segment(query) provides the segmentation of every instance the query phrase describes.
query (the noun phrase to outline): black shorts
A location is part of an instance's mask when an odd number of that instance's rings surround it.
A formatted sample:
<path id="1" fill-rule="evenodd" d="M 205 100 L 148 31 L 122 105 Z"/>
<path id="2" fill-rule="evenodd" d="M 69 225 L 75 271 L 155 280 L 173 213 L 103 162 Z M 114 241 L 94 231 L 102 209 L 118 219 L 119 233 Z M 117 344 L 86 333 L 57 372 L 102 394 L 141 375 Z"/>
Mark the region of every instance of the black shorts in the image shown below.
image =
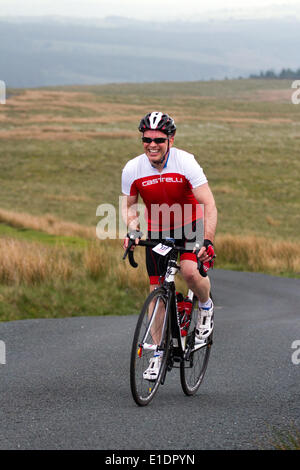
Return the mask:
<path id="1" fill-rule="evenodd" d="M 163 232 L 148 233 L 148 240 L 157 241 L 157 245 L 168 236 L 175 239 L 175 245 L 189 248 L 187 244 L 190 244 L 191 251 L 189 252 L 180 254 L 180 260 L 190 260 L 197 262 L 196 256 L 192 251 L 196 241 L 203 245 L 203 226 L 202 221 L 197 227 L 197 221 L 194 221 L 188 228 L 188 226 L 175 230 L 170 230 L 167 234 Z M 162 256 L 157 253 L 150 247 L 146 247 L 146 266 L 151 285 L 159 284 L 161 275 L 163 277 L 165 276 L 168 260 L 168 256 Z M 181 238 L 176 238 L 180 234 Z"/>

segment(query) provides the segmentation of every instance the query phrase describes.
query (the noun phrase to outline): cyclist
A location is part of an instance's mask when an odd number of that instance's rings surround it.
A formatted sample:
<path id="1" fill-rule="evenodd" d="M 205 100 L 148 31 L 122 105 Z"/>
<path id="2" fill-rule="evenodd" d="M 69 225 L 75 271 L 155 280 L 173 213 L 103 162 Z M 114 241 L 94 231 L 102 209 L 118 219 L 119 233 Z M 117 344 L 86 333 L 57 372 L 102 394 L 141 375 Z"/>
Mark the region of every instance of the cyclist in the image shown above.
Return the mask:
<path id="1" fill-rule="evenodd" d="M 203 262 L 206 271 L 213 265 L 214 249 L 213 245 L 217 221 L 217 211 L 214 198 L 204 173 L 192 154 L 174 147 L 174 142 L 176 127 L 174 120 L 168 115 L 161 112 L 150 112 L 141 119 L 138 129 L 142 134 L 144 153 L 130 160 L 125 166 L 122 173 L 123 211 L 123 217 L 129 232 L 136 232 L 136 244 L 138 243 L 140 224 L 136 205 L 140 194 L 146 206 L 146 216 L 148 224 L 148 238 L 159 242 L 166 234 L 176 239 L 176 245 L 186 246 L 187 241 L 194 247 L 204 217 L 204 242 L 198 254 L 199 259 Z M 197 341 L 204 341 L 211 333 L 213 329 L 213 302 L 209 296 L 210 290 L 210 282 L 209 277 L 202 277 L 197 269 L 197 258 L 192 247 L 191 252 L 182 254 L 180 258 L 181 273 L 188 286 L 192 290 L 199 300 L 199 314 L 196 330 Z M 164 258 L 147 246 L 146 251 L 146 264 L 150 282 L 150 291 L 158 286 L 160 277 L 165 274 L 165 267 Z M 159 370 L 160 356 L 158 351 L 151 360 L 149 367 L 144 373 L 144 379 L 155 380 Z M 124 248 L 127 248 L 129 239 L 128 234 L 124 241 Z M 201 203 L 204 208 L 204 216 L 201 211 Z"/>

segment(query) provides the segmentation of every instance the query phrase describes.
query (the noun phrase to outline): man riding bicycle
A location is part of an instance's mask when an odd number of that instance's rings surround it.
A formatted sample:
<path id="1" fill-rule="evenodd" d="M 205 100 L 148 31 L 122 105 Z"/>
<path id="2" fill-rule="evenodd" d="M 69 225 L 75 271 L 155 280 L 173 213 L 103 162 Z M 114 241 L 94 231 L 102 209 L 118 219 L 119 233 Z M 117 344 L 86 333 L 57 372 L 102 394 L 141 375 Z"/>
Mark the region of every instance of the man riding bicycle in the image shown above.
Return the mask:
<path id="1" fill-rule="evenodd" d="M 196 330 L 197 341 L 205 341 L 213 330 L 213 303 L 210 297 L 210 282 L 209 277 L 202 277 L 197 268 L 197 258 L 195 252 L 196 243 L 200 240 L 198 233 L 204 219 L 204 241 L 199 252 L 198 256 L 206 271 L 213 265 L 214 251 L 213 243 L 217 224 L 217 211 L 214 198 L 207 181 L 205 174 L 193 155 L 173 146 L 176 130 L 175 122 L 171 117 L 161 112 L 152 112 L 143 117 L 138 128 L 142 135 L 144 153 L 129 161 L 125 166 L 122 173 L 122 191 L 125 198 L 123 217 L 130 233 L 135 232 L 136 244 L 138 243 L 140 224 L 136 207 L 139 194 L 145 203 L 148 226 L 148 238 L 159 242 L 168 236 L 174 238 L 177 245 L 185 246 L 190 242 L 191 252 L 180 255 L 180 271 L 187 284 L 188 288 L 192 290 L 199 300 L 199 315 Z M 150 282 L 150 291 L 154 290 L 159 284 L 165 273 L 165 263 L 162 257 L 147 246 L 146 251 L 146 264 Z M 160 356 L 157 351 L 144 374 L 144 379 L 155 379 L 159 370 Z M 127 235 L 123 247 L 127 248 L 129 240 Z M 201 204 L 204 208 L 203 216 Z"/>

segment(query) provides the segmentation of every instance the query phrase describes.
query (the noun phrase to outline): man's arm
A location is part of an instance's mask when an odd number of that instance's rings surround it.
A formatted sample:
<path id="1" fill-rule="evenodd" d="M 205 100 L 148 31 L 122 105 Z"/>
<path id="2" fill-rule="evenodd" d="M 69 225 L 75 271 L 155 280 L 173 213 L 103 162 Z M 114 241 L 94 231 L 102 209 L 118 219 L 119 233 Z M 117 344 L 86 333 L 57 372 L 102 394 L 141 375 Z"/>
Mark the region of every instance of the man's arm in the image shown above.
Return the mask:
<path id="1" fill-rule="evenodd" d="M 214 241 L 215 234 L 217 222 L 217 210 L 214 198 L 209 186 L 208 183 L 206 183 L 193 189 L 193 193 L 196 199 L 199 203 L 204 205 L 204 238 L 209 240 Z"/>
<path id="2" fill-rule="evenodd" d="M 199 203 L 204 205 L 204 238 L 214 242 L 215 235 L 217 223 L 217 210 L 214 197 L 207 182 L 204 184 L 197 187 L 192 190 L 194 195 L 196 199 Z M 205 249 L 206 248 L 202 247 L 199 254 L 201 261 L 207 261 L 212 258 L 205 256 Z"/>
<path id="3" fill-rule="evenodd" d="M 136 206 L 138 199 L 138 195 L 134 196 L 123 195 L 122 202 L 122 216 L 125 223 L 127 227 L 127 232 L 136 231 L 140 231 L 140 225 L 137 211 Z M 126 235 L 124 242 L 124 250 L 128 247 L 129 238 Z M 139 239 L 136 239 L 136 244 L 138 244 Z"/>
<path id="4" fill-rule="evenodd" d="M 131 231 L 136 230 L 140 230 L 140 227 L 138 215 L 136 208 L 136 206 L 138 199 L 138 195 L 133 196 L 123 195 L 122 200 L 122 216 L 128 230 L 128 232 Z"/>

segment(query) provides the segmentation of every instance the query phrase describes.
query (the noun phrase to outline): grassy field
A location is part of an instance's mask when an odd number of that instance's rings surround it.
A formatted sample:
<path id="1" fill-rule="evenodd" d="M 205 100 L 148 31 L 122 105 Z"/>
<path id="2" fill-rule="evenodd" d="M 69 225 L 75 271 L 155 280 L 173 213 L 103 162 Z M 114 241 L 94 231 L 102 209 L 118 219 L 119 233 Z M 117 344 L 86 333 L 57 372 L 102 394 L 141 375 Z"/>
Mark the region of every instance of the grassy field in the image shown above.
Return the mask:
<path id="1" fill-rule="evenodd" d="M 122 241 L 93 241 L 97 222 L 96 209 L 102 202 L 118 206 L 121 172 L 126 161 L 142 152 L 137 126 L 141 117 L 150 110 L 162 109 L 174 117 L 178 128 L 175 145 L 193 153 L 205 171 L 217 202 L 219 219 L 216 243 L 218 254 L 216 267 L 257 271 L 300 278 L 300 203 L 299 172 L 300 106 L 293 105 L 291 82 L 276 80 L 227 80 L 207 82 L 108 85 L 102 86 L 64 87 L 22 90 L 8 90 L 7 104 L 0 106 L 0 257 L 0 265 L 5 275 L 0 275 L 0 319 L 7 320 L 20 318 L 133 313 L 137 310 L 147 289 L 147 279 L 144 274 L 142 253 L 138 270 L 134 271 L 121 261 Z M 26 253 L 27 267 L 38 265 L 37 258 L 30 259 L 36 252 L 51 268 L 50 272 L 41 267 L 33 277 L 24 273 L 25 268 L 12 253 L 18 253 L 22 260 L 22 252 Z M 58 267 L 49 263 L 53 258 L 67 269 L 52 276 Z"/>

